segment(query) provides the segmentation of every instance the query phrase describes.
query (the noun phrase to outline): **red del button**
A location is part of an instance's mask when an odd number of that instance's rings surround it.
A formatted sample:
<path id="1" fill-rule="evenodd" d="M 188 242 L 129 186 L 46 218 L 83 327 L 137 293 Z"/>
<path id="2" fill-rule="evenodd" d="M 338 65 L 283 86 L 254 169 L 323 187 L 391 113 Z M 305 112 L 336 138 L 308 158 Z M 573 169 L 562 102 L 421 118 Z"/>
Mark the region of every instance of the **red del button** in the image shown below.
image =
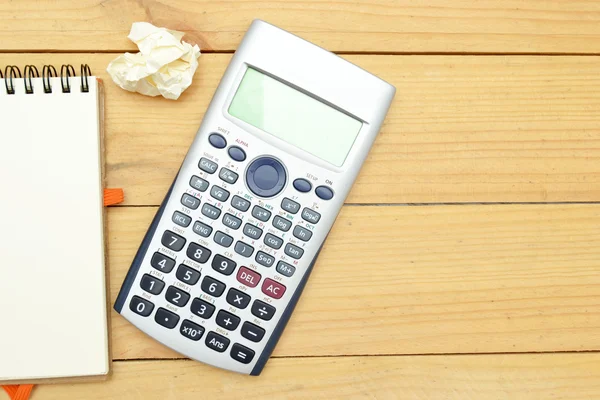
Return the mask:
<path id="1" fill-rule="evenodd" d="M 249 269 L 245 267 L 241 267 L 237 274 L 237 280 L 241 283 L 252 288 L 257 286 L 262 276 L 256 272 Z"/>
<path id="2" fill-rule="evenodd" d="M 285 286 L 271 279 L 266 278 L 262 285 L 262 292 L 267 295 L 273 298 L 278 299 L 282 297 L 285 292 L 286 288 Z"/>

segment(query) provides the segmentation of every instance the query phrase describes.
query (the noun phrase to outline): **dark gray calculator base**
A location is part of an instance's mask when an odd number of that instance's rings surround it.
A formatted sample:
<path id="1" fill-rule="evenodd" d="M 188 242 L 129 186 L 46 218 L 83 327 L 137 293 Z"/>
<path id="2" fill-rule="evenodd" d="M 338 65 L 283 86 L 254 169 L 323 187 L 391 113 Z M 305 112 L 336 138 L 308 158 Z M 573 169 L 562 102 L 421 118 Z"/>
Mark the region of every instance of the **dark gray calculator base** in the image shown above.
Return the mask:
<path id="1" fill-rule="evenodd" d="M 115 312 L 121 313 L 126 300 L 150 245 L 152 239 L 156 233 L 156 229 L 163 215 L 164 210 L 171 196 L 176 177 L 165 197 L 150 226 L 137 252 L 124 280 L 114 305 Z M 259 356 L 257 362 L 249 375 L 258 376 L 262 371 L 277 343 L 293 311 L 311 273 L 320 251 L 320 248 L 315 257 L 310 263 L 305 274 L 299 284 L 282 314 L 263 351 Z"/>

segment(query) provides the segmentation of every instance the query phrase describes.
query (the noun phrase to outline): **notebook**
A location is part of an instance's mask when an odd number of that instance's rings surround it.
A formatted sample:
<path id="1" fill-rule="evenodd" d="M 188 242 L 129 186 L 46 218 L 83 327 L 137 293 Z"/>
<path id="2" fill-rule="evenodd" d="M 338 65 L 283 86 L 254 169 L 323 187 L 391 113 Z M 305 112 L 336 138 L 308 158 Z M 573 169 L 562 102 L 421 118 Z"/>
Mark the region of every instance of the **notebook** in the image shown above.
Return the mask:
<path id="1" fill-rule="evenodd" d="M 80 377 L 100 377 L 108 374 L 110 365 L 108 331 L 104 241 L 102 129 L 103 113 L 101 85 L 84 64 L 79 77 L 72 66 L 64 66 L 58 70 L 51 66 L 40 68 L 28 65 L 22 70 L 13 66 L 7 67 L 0 82 L 0 219 L 0 305 L 2 318 L 0 324 L 0 383 L 34 383 L 40 380 Z"/>

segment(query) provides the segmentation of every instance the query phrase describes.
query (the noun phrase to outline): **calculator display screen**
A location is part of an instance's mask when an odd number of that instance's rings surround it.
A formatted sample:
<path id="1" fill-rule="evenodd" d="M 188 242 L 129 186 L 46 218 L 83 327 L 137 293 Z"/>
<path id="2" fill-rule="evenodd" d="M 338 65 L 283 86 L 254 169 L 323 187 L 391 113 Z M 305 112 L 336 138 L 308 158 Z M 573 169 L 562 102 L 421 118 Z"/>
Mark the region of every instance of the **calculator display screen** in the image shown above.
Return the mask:
<path id="1" fill-rule="evenodd" d="M 336 166 L 342 166 L 362 126 L 362 122 L 343 113 L 330 106 L 307 95 L 275 79 L 252 68 L 248 68 L 234 96 L 228 112 L 233 116 L 306 151 Z"/>

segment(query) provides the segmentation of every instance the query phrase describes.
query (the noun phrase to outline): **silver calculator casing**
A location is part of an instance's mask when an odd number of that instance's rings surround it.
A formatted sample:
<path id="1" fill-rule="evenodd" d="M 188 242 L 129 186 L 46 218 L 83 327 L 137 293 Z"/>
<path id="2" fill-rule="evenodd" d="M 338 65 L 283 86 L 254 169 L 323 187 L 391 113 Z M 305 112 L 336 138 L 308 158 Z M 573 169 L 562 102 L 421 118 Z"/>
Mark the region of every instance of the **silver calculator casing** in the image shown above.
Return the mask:
<path id="1" fill-rule="evenodd" d="M 115 310 L 141 330 L 165 345 L 190 358 L 222 368 L 246 374 L 256 375 L 260 373 L 274 348 L 296 304 L 320 250 L 339 212 L 380 129 L 395 93 L 393 86 L 336 55 L 263 21 L 254 20 L 233 57 L 215 93 L 193 142 L 173 184 L 149 228 L 124 282 L 115 304 Z M 228 114 L 229 106 L 248 65 L 267 74 L 363 122 L 362 127 L 342 167 L 337 167 L 240 120 Z M 201 297 L 214 303 L 217 310 L 223 309 L 264 328 L 267 333 L 260 343 L 253 343 L 243 338 L 238 330 L 230 332 L 218 327 L 212 319 L 204 320 L 191 313 L 189 306 L 178 308 L 167 302 L 163 294 L 151 295 L 140 289 L 140 278 L 145 273 L 155 274 L 165 281 L 166 286 L 177 285 L 190 293 L 191 298 Z M 236 289 L 243 290 L 253 298 L 272 304 L 278 310 L 272 320 L 262 321 L 251 314 L 250 307 L 240 310 L 229 305 L 223 296 L 213 298 L 200 290 L 200 282 L 188 288 L 177 280 L 174 272 L 162 275 L 150 266 L 150 259 L 156 250 L 176 258 L 177 265 L 182 263 L 200 271 L 202 277 L 209 275 Z M 276 279 L 287 287 L 282 298 L 275 300 L 262 293 L 260 284 L 251 289 L 236 281 L 236 273 L 225 277 L 212 269 L 210 263 L 199 264 L 186 257 L 185 248 L 177 253 L 165 249 L 161 242 L 161 235 L 167 229 L 184 236 L 188 242 L 195 242 L 235 261 L 239 267 L 245 266 L 261 274 L 262 278 Z M 158 325 L 152 316 L 143 317 L 131 311 L 128 305 L 134 295 L 142 297 L 161 307 L 174 311 L 180 316 L 180 323 L 186 318 L 206 328 L 205 332 L 214 331 L 255 351 L 255 356 L 250 364 L 243 364 L 231 358 L 228 351 L 220 353 L 206 347 L 203 339 L 196 343 L 179 334 L 179 325 L 171 330 Z M 213 233 L 219 230 L 232 235 L 236 241 L 243 237 L 241 230 L 233 231 L 224 225 L 220 219 L 228 212 L 264 229 L 263 237 L 255 241 L 242 239 L 256 247 L 253 256 L 246 258 L 214 242 L 212 237 L 204 238 L 194 233 L 190 227 L 183 229 L 170 220 L 176 210 L 213 226 Z M 264 199 L 253 195 L 246 184 L 245 171 L 251 161 L 262 155 L 272 156 L 284 164 L 288 176 L 284 189 L 273 198 Z M 214 222 L 200 214 L 200 208 L 191 211 L 179 202 L 184 192 L 222 209 L 221 217 Z M 274 215 L 281 215 L 312 231 L 312 238 L 306 243 L 294 238 L 291 230 L 283 234 L 271 224 Z M 302 259 L 295 260 L 285 255 L 282 248 L 274 251 L 261 241 L 266 233 L 272 233 L 304 249 Z M 293 277 L 286 277 L 277 273 L 274 266 L 267 268 L 255 262 L 254 256 L 259 249 L 297 267 Z M 200 193 L 189 186 L 191 175 L 197 175 L 231 192 L 229 200 L 221 203 L 210 196 L 210 189 Z M 203 156 L 237 173 L 240 178 L 232 185 L 219 180 L 218 172 L 212 175 L 202 172 L 197 165 Z M 322 218 L 314 226 L 303 220 L 300 212 L 293 216 L 283 211 L 280 203 L 286 197 L 320 213 Z M 208 135 L 216 131 L 226 138 L 228 144 L 242 147 L 248 156 L 244 162 L 237 162 L 228 157 L 227 149 L 216 149 L 209 144 Z M 244 213 L 234 210 L 229 201 L 235 195 L 252 194 L 250 209 Z M 250 212 L 255 204 L 271 210 L 273 216 L 266 224 L 254 219 Z M 312 182 L 313 190 L 307 193 L 295 191 L 292 182 L 297 178 L 304 178 Z M 329 186 L 335 194 L 331 200 L 323 201 L 313 191 L 319 184 Z"/>

